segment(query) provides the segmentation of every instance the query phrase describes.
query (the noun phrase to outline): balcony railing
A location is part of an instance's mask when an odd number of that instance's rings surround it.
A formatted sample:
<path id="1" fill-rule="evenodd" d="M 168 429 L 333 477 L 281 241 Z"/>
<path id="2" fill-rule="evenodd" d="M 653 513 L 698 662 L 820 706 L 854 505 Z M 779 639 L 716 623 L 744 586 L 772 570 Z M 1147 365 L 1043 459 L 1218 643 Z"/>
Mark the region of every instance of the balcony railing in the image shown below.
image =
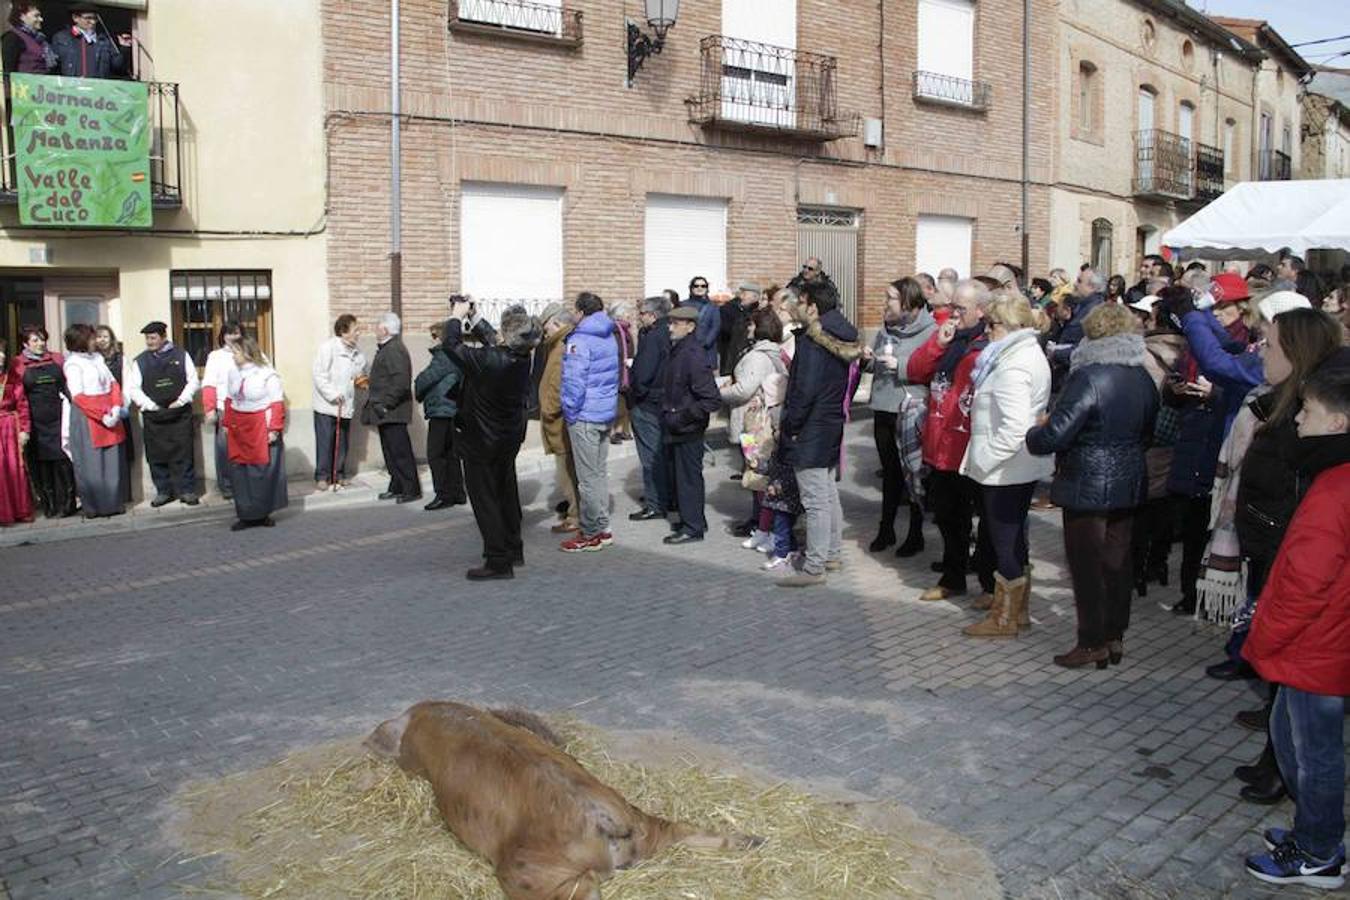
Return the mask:
<path id="1" fill-rule="evenodd" d="M 1133 193 L 1138 196 L 1172 199 L 1190 199 L 1193 194 L 1194 182 L 1192 168 L 1193 145 L 1189 139 L 1162 130 L 1146 130 L 1135 133 L 1136 151 L 1135 176 L 1133 182 Z"/>
<path id="2" fill-rule="evenodd" d="M 924 71 L 915 71 L 913 75 L 913 98 L 917 101 L 963 108 L 983 112 L 989 108 L 992 92 L 991 85 L 986 82 L 969 80 L 954 76 Z"/>
<path id="3" fill-rule="evenodd" d="M 1225 158 L 1222 149 L 1198 143 L 1195 146 L 1195 180 L 1194 200 L 1205 204 L 1217 198 L 1225 191 Z"/>
<path id="4" fill-rule="evenodd" d="M 149 172 L 151 202 L 154 208 L 174 209 L 182 206 L 181 177 L 183 163 L 179 101 L 179 84 L 166 82 L 144 82 L 147 88 L 150 137 Z M 9 111 L 6 107 L 2 112 L 7 127 L 0 128 L 0 149 L 3 153 L 4 164 L 0 166 L 0 204 L 14 204 L 18 202 L 18 181 L 13 129 L 9 125 Z"/>
<path id="5" fill-rule="evenodd" d="M 717 35 L 701 39 L 701 86 L 699 95 L 686 101 L 690 108 L 690 121 L 707 127 L 734 130 L 772 132 L 799 139 L 825 141 L 858 134 L 861 117 L 856 113 L 843 113 L 838 109 L 836 84 L 837 58 Z"/>
<path id="6" fill-rule="evenodd" d="M 1290 180 L 1292 176 L 1291 159 L 1290 155 L 1280 151 L 1266 150 L 1259 153 L 1259 181 Z"/>
<path id="7" fill-rule="evenodd" d="M 449 24 L 450 29 L 457 32 L 501 36 L 573 47 L 582 44 L 582 12 L 555 4 L 528 2 L 524 0 L 451 0 Z"/>

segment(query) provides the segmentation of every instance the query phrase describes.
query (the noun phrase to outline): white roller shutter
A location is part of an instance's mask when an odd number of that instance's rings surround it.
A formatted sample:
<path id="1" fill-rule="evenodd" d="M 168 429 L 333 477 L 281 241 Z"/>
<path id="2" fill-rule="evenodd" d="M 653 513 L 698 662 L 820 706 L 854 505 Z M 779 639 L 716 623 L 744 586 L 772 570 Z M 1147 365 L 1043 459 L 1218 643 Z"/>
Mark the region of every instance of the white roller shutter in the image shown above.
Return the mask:
<path id="1" fill-rule="evenodd" d="M 916 235 L 916 271 L 928 273 L 936 278 L 941 270 L 949 267 L 955 269 L 961 278 L 971 278 L 972 237 L 974 220 L 969 218 L 937 215 L 920 215 L 917 222 Z"/>
<path id="2" fill-rule="evenodd" d="M 797 27 L 796 0 L 722 0 L 722 35 L 728 37 L 791 49 L 795 49 L 797 42 Z"/>
<path id="3" fill-rule="evenodd" d="M 646 201 L 645 230 L 645 294 L 650 297 L 669 287 L 677 290 L 681 297 L 687 296 L 689 282 L 696 275 L 706 277 L 713 292 L 725 289 L 727 284 L 726 228 L 727 204 L 726 199 L 657 194 L 648 194 Z"/>
<path id="4" fill-rule="evenodd" d="M 918 37 L 917 70 L 936 73 L 966 80 L 973 80 L 974 0 L 918 0 Z"/>
<path id="5" fill-rule="evenodd" d="M 475 182 L 464 182 L 461 186 L 460 248 L 461 290 L 483 301 L 508 300 L 535 301 L 560 300 L 563 294 L 562 188 Z"/>

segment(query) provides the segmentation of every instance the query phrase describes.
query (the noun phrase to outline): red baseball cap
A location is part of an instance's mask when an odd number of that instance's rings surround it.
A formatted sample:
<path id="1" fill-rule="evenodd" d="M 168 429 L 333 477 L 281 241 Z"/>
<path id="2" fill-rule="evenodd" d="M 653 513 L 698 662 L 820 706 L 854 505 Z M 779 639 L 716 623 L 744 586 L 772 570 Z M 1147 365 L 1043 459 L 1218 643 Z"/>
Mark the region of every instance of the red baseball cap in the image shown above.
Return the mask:
<path id="1" fill-rule="evenodd" d="M 1210 290 L 1216 305 L 1235 303 L 1250 298 L 1250 293 L 1245 279 L 1236 273 L 1228 272 L 1223 272 L 1216 275 L 1211 279 Z"/>

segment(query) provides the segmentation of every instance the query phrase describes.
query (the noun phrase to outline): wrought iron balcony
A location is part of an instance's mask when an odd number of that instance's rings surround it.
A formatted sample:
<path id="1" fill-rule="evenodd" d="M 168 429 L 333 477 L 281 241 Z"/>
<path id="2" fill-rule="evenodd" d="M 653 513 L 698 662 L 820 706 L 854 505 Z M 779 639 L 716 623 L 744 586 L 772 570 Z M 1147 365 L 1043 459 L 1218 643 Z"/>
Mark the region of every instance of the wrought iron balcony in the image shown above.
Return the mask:
<path id="1" fill-rule="evenodd" d="M 987 82 L 969 80 L 953 76 L 923 71 L 914 71 L 913 76 L 913 97 L 916 101 L 980 111 L 986 111 L 989 107 L 992 94 L 992 86 Z"/>
<path id="2" fill-rule="evenodd" d="M 1193 196 L 1194 180 L 1192 168 L 1193 146 L 1189 139 L 1161 130 L 1146 130 L 1135 133 L 1136 150 L 1135 173 L 1132 189 L 1135 196 L 1163 199 L 1188 199 Z"/>
<path id="3" fill-rule="evenodd" d="M 1218 198 L 1225 191 L 1225 157 L 1222 149 L 1203 144 L 1195 143 L 1195 157 L 1194 200 L 1202 204 Z"/>
<path id="4" fill-rule="evenodd" d="M 181 190 L 183 162 L 178 84 L 166 82 L 145 82 L 148 98 L 148 126 L 150 131 L 149 172 L 151 202 L 154 208 L 173 209 L 181 207 L 183 202 Z M 18 200 L 18 177 L 13 129 L 9 127 L 10 115 L 7 107 L 2 110 L 6 127 L 0 129 L 0 150 L 3 154 L 4 164 L 0 166 L 0 204 L 16 204 Z"/>
<path id="5" fill-rule="evenodd" d="M 837 58 L 738 39 L 715 35 L 700 40 L 702 62 L 700 94 L 685 101 L 690 109 L 690 121 L 707 127 L 728 130 L 769 132 L 804 140 L 826 141 L 858 134 L 861 117 L 856 113 L 843 113 L 838 109 L 836 84 Z"/>
<path id="6" fill-rule="evenodd" d="M 1266 150 L 1259 153 L 1259 169 L 1258 180 L 1264 181 L 1285 180 L 1290 180 L 1292 176 L 1291 158 L 1289 154 L 1280 151 Z"/>
<path id="7" fill-rule="evenodd" d="M 449 28 L 456 32 L 499 36 L 577 48 L 582 42 L 582 11 L 560 6 L 519 0 L 450 0 Z"/>

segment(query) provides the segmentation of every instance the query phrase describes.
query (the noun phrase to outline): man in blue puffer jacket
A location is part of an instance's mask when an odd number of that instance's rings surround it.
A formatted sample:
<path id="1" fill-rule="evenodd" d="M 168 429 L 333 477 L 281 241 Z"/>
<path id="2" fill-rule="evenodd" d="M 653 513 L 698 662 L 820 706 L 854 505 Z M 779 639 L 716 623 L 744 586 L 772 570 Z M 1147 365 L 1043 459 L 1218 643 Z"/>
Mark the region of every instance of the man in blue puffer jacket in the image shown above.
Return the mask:
<path id="1" fill-rule="evenodd" d="M 609 527 L 607 468 L 608 435 L 617 411 L 621 361 L 614 338 L 615 324 L 605 312 L 602 298 L 590 292 L 582 292 L 577 298 L 576 307 L 581 318 L 568 338 L 564 352 L 561 393 L 562 412 L 571 442 L 577 479 L 580 533 L 574 538 L 562 543 L 561 549 L 566 552 L 598 551 L 613 542 Z"/>

